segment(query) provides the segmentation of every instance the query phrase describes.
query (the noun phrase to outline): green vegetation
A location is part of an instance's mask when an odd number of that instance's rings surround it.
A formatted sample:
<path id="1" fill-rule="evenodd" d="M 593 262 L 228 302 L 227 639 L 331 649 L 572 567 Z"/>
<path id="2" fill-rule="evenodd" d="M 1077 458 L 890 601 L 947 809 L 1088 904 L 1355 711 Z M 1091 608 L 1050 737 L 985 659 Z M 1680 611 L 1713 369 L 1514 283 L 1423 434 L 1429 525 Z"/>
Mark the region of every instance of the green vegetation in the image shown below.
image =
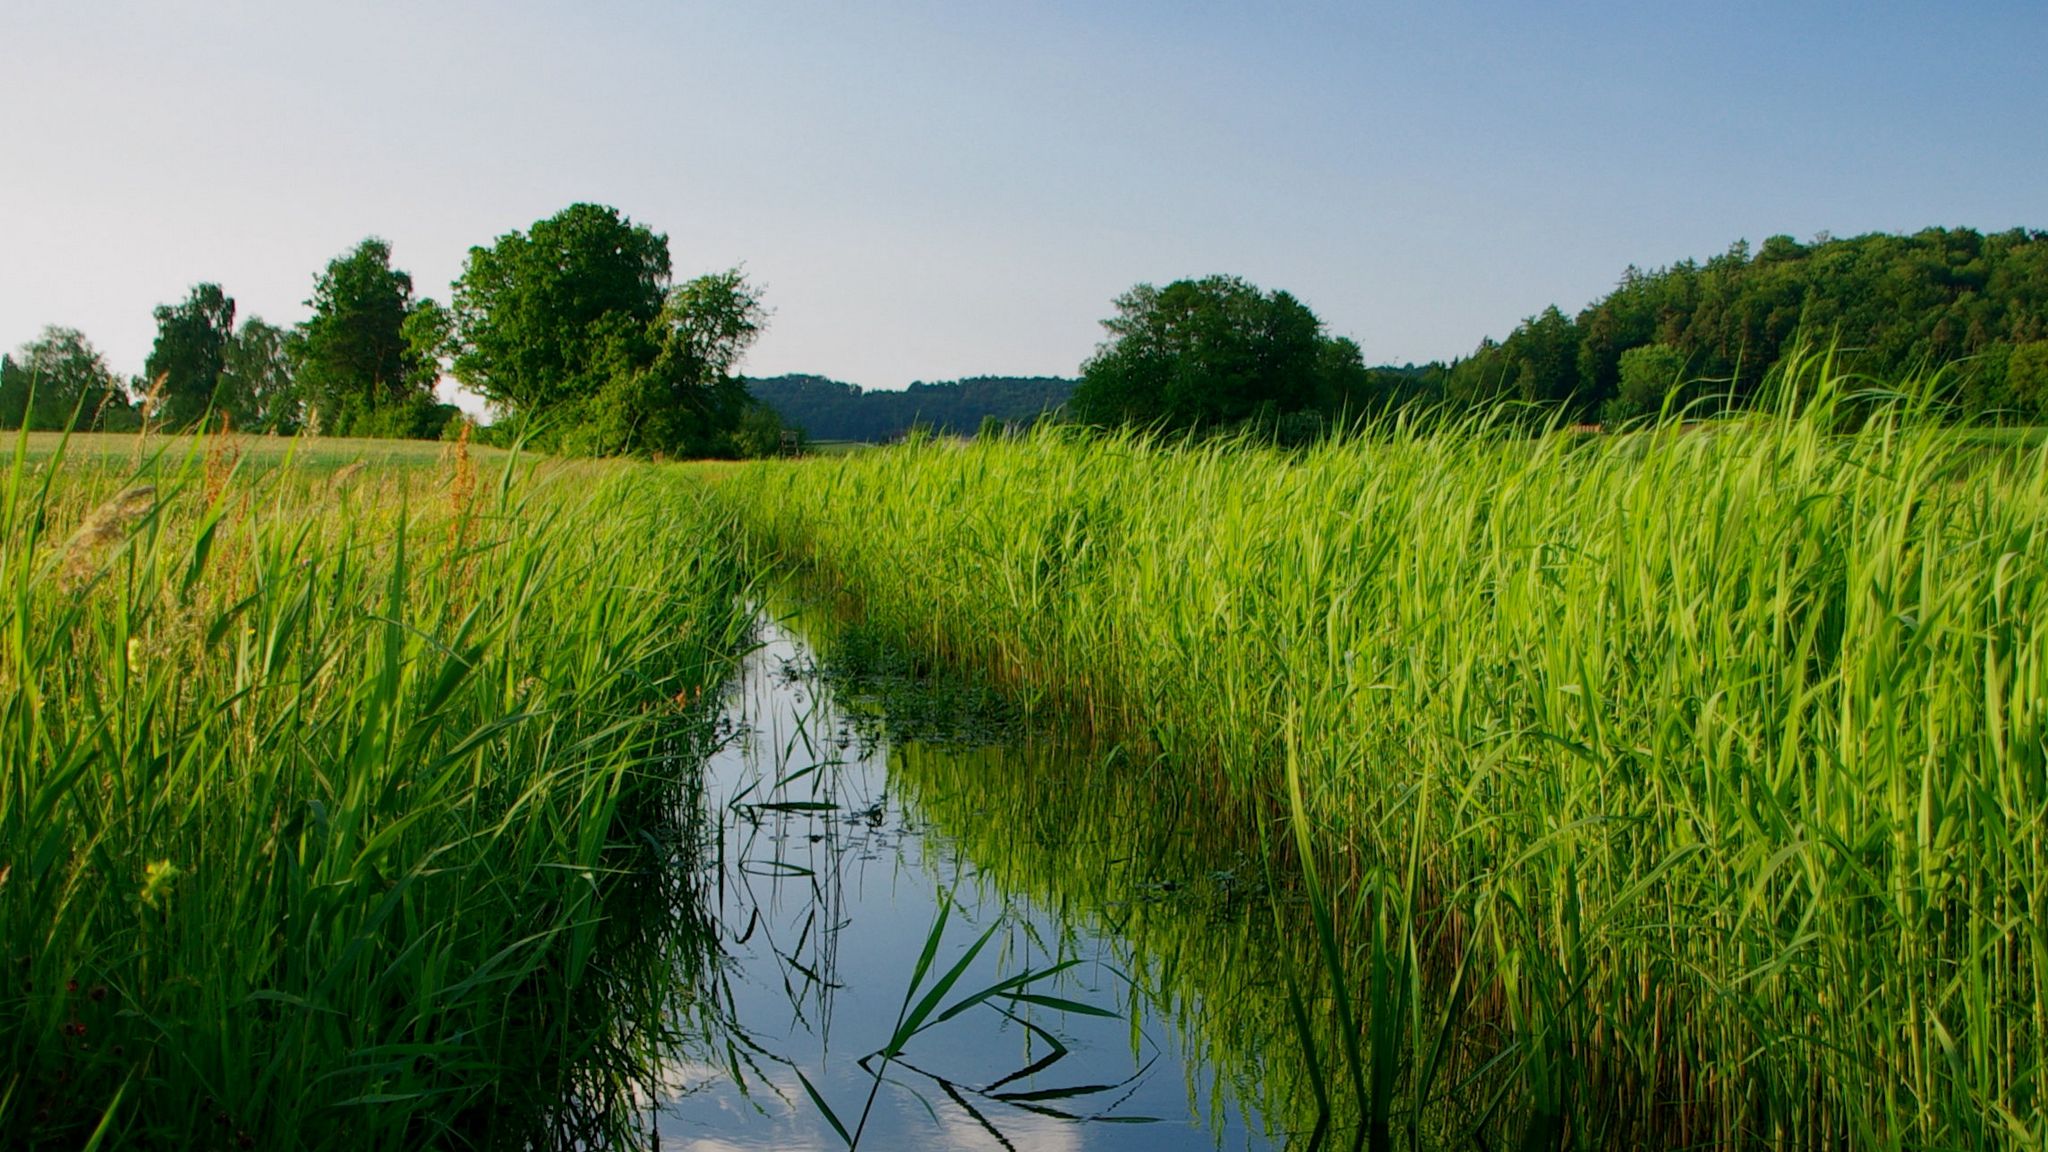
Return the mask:
<path id="1" fill-rule="evenodd" d="M 668 239 L 606 207 L 580 203 L 534 225 L 529 233 L 509 232 L 488 248 L 473 248 L 454 295 L 454 373 L 543 442 L 577 452 L 720 456 L 742 454 L 736 438 L 751 404 L 733 369 L 766 323 L 759 293 L 735 269 L 672 286 Z M 750 430 L 752 440 L 779 439 L 779 429 Z"/>
<path id="2" fill-rule="evenodd" d="M 1854 396 L 1834 363 L 1792 358 L 1769 384 L 1770 412 L 1691 433 L 1672 425 L 1629 436 L 1523 436 L 1485 425 L 1399 427 L 1289 455 L 1226 442 L 1167 449 L 1134 437 L 952 443 L 726 470 L 716 482 L 760 549 L 792 561 L 854 604 L 869 626 L 945 665 L 971 667 L 1034 705 L 1159 748 L 1179 772 L 1220 779 L 1214 802 L 1255 827 L 1275 820 L 1274 853 L 1298 842 L 1322 882 L 1289 881 L 1313 911 L 1314 957 L 1345 978 L 1296 1014 L 1302 1030 L 1340 1008 L 1359 1023 L 1314 1054 L 1332 1112 L 1362 1118 L 1373 1143 L 1430 1128 L 1424 1106 L 1477 1066 L 1494 1078 L 1471 1123 L 1516 1122 L 1529 1145 L 1717 1143 L 1877 1147 L 2033 1146 L 2048 1123 L 2048 859 L 2043 850 L 2048 755 L 2048 452 L 1961 438 L 1914 410 Z"/>
<path id="3" fill-rule="evenodd" d="M 1649 273 L 1630 267 L 1616 290 L 1573 317 L 1552 306 L 1523 322 L 1503 340 L 1485 339 L 1470 356 L 1446 363 L 1364 368 L 1356 344 L 1324 336 L 1314 315 L 1284 292 L 1266 293 L 1231 276 L 1137 287 L 1116 301 L 1116 314 L 1103 322 L 1111 337 L 1088 363 L 1069 409 L 1085 423 L 1150 429 L 1252 431 L 1266 439 L 1295 443 L 1393 411 L 1461 419 L 1515 405 L 1536 420 L 1601 421 L 1615 425 L 1655 418 L 1668 410 L 1699 416 L 1769 404 L 1763 382 L 1815 341 L 1842 348 L 1841 368 L 1881 381 L 1950 364 L 1939 398 L 1944 419 L 2023 424 L 2048 419 L 2048 233 L 2017 230 L 1986 236 L 1968 229 L 1929 229 L 1907 237 L 1881 234 L 1803 244 L 1774 235 L 1754 255 L 1745 241 L 1703 264 L 1687 260 Z"/>
<path id="4" fill-rule="evenodd" d="M 1269 441 L 1298 444 L 1397 411 L 1460 419 L 1517 404 L 1541 420 L 1636 422 L 1679 410 L 1697 416 L 1765 403 L 1762 383 L 1802 346 L 1826 340 L 1843 349 L 1842 368 L 1879 380 L 1953 364 L 1941 398 L 1944 418 L 2013 425 L 2048 420 L 2048 232 L 1946 229 L 1798 243 L 1785 235 L 1649 272 L 1629 267 L 1616 290 L 1571 317 L 1553 305 L 1460 360 L 1368 368 L 1355 341 L 1326 334 L 1321 320 L 1295 297 L 1224 275 L 1135 287 L 1116 299 L 1106 341 L 1081 368 L 1081 379 L 976 377 L 877 393 L 815 375 L 742 380 L 735 370 L 767 320 L 761 293 L 734 268 L 674 285 L 667 238 L 605 206 L 579 203 L 471 253 L 449 309 L 414 295 L 410 276 L 390 266 L 390 246 L 373 236 L 330 264 L 316 280 L 311 318 L 288 335 L 252 316 L 235 331 L 235 302 L 213 283 L 196 284 L 185 302 L 157 308 L 158 338 L 143 378 L 122 385 L 78 333 L 56 327 L 0 364 L 0 428 L 62 429 L 76 408 L 86 429 L 122 430 L 144 419 L 180 431 L 215 411 L 245 430 L 433 438 L 464 424 L 432 392 L 444 369 L 488 398 L 507 425 L 493 436 L 572 454 L 747 457 L 777 452 L 786 425 L 819 440 L 890 441 L 920 426 L 943 436 L 1030 425 L 1058 411 L 1087 424 L 1204 433 L 1250 431 Z M 52 379 L 31 413 L 26 398 L 40 375 Z"/>
<path id="5" fill-rule="evenodd" d="M 137 467 L 160 454 L 166 460 L 181 461 L 193 453 L 205 454 L 209 444 L 232 443 L 236 456 L 236 466 L 241 476 L 288 466 L 303 471 L 326 472 L 361 464 L 363 469 L 446 467 L 456 450 L 454 443 L 369 438 L 241 436 L 223 442 L 207 436 L 86 433 L 67 434 L 33 432 L 8 439 L 8 448 L 22 450 L 28 463 L 39 464 L 59 456 L 70 462 L 105 467 Z M 470 446 L 463 449 L 477 464 L 494 469 L 503 465 L 509 453 L 504 449 Z"/>
<path id="6" fill-rule="evenodd" d="M 215 283 L 195 284 L 185 301 L 156 308 L 157 337 L 142 378 L 122 382 L 79 332 L 55 327 L 0 362 L 0 429 L 204 431 L 217 418 L 236 430 L 379 438 L 454 439 L 475 429 L 455 406 L 437 401 L 434 388 L 448 370 L 486 397 L 503 420 L 488 434 L 497 442 L 581 455 L 765 456 L 781 449 L 784 429 L 774 411 L 751 400 L 735 369 L 767 321 L 760 293 L 734 269 L 671 286 L 667 239 L 605 206 L 578 204 L 485 247 L 473 248 L 449 309 L 415 294 L 411 275 L 392 266 L 390 244 L 372 236 L 330 263 L 315 280 L 310 318 L 288 332 L 252 316 L 236 331 L 236 302 Z"/>
<path id="7" fill-rule="evenodd" d="M 32 453 L 24 436 L 0 497 L 0 765 L 0 1141 L 11 1147 L 362 1147 L 568 1146 L 622 1139 L 645 1100 L 649 1036 L 677 1015 L 661 998 L 689 995 L 692 903 L 660 846 L 680 836 L 707 716 L 702 701 L 741 638 L 739 579 L 692 484 L 648 465 L 534 465 L 505 454 L 486 475 L 461 443 L 427 466 L 283 458 L 252 468 L 234 438 L 154 442 L 138 464 L 107 441 L 86 457 Z"/>
<path id="8" fill-rule="evenodd" d="M 1616 290 L 1571 318 L 1552 308 L 1525 322 L 1502 342 L 1487 341 L 1468 359 L 1427 369 L 1405 389 L 1398 380 L 1385 380 L 1383 391 L 1465 408 L 1504 398 L 1556 406 L 1574 417 L 1620 420 L 1655 415 L 1674 379 L 1630 381 L 1624 359 L 1631 350 L 1661 344 L 1683 367 L 1685 378 L 1709 382 L 1687 399 L 1714 396 L 1717 406 L 1748 406 L 1760 399 L 1762 383 L 1805 335 L 1853 349 L 1847 367 L 1889 380 L 1934 365 L 1960 362 L 1959 386 L 1950 398 L 1963 415 L 1979 419 L 2035 421 L 2048 417 L 2048 375 L 2034 368 L 2048 357 L 2048 233 L 2018 229 L 1986 236 L 1970 229 L 1933 228 L 1907 236 L 1878 234 L 1800 244 L 1788 236 L 1772 236 L 1755 252 L 1741 242 L 1703 264 L 1688 260 L 1651 272 L 1628 268 Z"/>
<path id="9" fill-rule="evenodd" d="M 809 374 L 747 379 L 749 395 L 791 427 L 800 428 L 814 441 L 883 442 L 902 438 L 914 426 L 923 425 L 942 435 L 975 435 L 989 419 L 1020 429 L 1056 413 L 1071 397 L 1075 381 L 1053 377 L 976 377 L 933 383 L 913 382 L 905 390 L 863 390 L 859 386 Z"/>
<path id="10" fill-rule="evenodd" d="M 144 402 L 143 419 L 179 430 L 197 426 L 215 406 L 228 348 L 233 339 L 236 304 L 216 283 L 195 284 L 185 301 L 175 305 L 161 305 L 153 311 L 159 332 L 144 371 L 150 398 Z M 233 410 L 233 398 L 223 398 L 222 409 Z"/>
<path id="11" fill-rule="evenodd" d="M 414 300 L 411 276 L 390 266 L 390 245 L 373 237 L 330 263 L 317 280 L 310 304 L 314 312 L 287 344 L 304 419 L 311 427 L 334 435 L 438 438 L 456 409 L 436 403 L 433 388 L 440 371 L 439 351 L 447 343 L 447 313 L 431 299 Z M 261 426 L 265 413 L 255 410 L 262 399 L 253 388 L 234 391 L 251 402 L 236 422 L 239 427 Z M 260 335 L 246 325 L 239 340 L 255 345 L 241 355 L 261 361 Z M 290 431 L 281 412 L 267 421 L 273 431 Z"/>
<path id="12" fill-rule="evenodd" d="M 46 327 L 40 337 L 24 346 L 16 356 L 0 356 L 0 428 L 60 429 L 74 426 L 91 429 L 105 428 L 111 419 L 118 431 L 121 416 L 128 415 L 124 387 L 83 334 L 70 328 Z"/>
<path id="13" fill-rule="evenodd" d="M 1368 381 L 1357 343 L 1324 335 L 1321 319 L 1287 292 L 1263 292 L 1237 277 L 1215 276 L 1196 281 L 1178 280 L 1161 289 L 1142 283 L 1116 300 L 1117 315 L 1102 322 L 1111 337 L 1085 365 L 1071 404 L 1072 415 L 1084 423 L 1195 432 L 1272 423 L 1282 417 L 1316 411 L 1342 415 Z"/>
<path id="14" fill-rule="evenodd" d="M 236 429 L 288 436 L 303 430 L 306 413 L 301 390 L 293 373 L 291 355 L 293 334 L 252 316 L 244 320 L 225 354 L 218 393 L 232 400 L 231 421 Z"/>
<path id="15" fill-rule="evenodd" d="M 1290 977 L 1300 984 L 1305 1002 L 1331 1002 L 1307 902 L 1288 897 L 1294 877 L 1284 861 L 1270 861 L 1255 829 L 1206 781 L 1176 772 L 1173 764 L 1129 747 L 1028 740 L 1009 745 L 969 747 L 912 743 L 890 749 L 890 777 L 945 836 L 960 843 L 976 863 L 975 884 L 1068 912 L 1128 949 L 1122 964 L 1136 997 L 1168 1009 L 1185 1047 L 1198 1054 L 1210 1090 L 1261 1117 L 1269 1132 L 1310 1133 L 1316 1126 L 1324 1086 L 1316 1055 L 1343 1050 L 1334 1012 L 1317 1013 L 1304 1045 L 1285 990 Z M 1463 1090 L 1432 1102 L 1422 1130 L 1444 1136 L 1468 1131 L 1500 1084 L 1482 1074 Z M 1461 1063 L 1436 1078 L 1444 1087 L 1482 1070 L 1477 1063 Z M 1359 1119 L 1347 1106 L 1347 1116 L 1323 1121 L 1348 1135 Z M 1512 1131 L 1484 1134 L 1512 1143 Z"/>

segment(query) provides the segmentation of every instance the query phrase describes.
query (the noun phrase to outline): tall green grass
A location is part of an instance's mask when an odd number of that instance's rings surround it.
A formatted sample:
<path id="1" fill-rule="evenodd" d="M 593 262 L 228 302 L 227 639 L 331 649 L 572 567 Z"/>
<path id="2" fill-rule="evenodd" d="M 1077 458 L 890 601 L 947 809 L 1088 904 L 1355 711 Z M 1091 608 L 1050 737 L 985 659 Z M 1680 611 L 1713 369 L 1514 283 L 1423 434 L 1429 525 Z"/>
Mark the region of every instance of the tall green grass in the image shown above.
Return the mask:
<path id="1" fill-rule="evenodd" d="M 2048 1131 L 2048 474 L 2043 449 L 1971 443 L 1899 403 L 1853 395 L 1824 358 L 1791 366 L 1780 411 L 1690 430 L 1672 426 L 1627 436 L 1527 435 L 1496 427 L 1393 428 L 1293 455 L 1236 445 L 1163 446 L 1133 437 L 930 444 L 827 460 L 750 464 L 716 480 L 759 548 L 802 566 L 907 645 L 993 677 L 1026 700 L 1159 745 L 1225 808 L 1295 826 L 1317 872 L 1342 995 L 1314 1012 L 1356 1011 L 1359 1035 L 1323 1054 L 1332 1096 L 1379 1146 L 1455 1131 L 1507 1132 L 1532 1146 L 1699 1142 L 1797 1147 L 2037 1147 Z"/>
<path id="2" fill-rule="evenodd" d="M 526 465 L 506 457 L 487 475 L 457 446 L 437 465 L 322 468 L 288 460 L 247 471 L 234 441 L 218 439 L 174 457 L 28 460 L 25 439 L 0 491 L 0 1143 L 18 1147 L 537 1147 L 620 1135 L 635 1117 L 640 1025 L 618 1006 L 656 993 L 634 968 L 687 961 L 634 917 L 664 917 L 686 899 L 641 865 L 684 808 L 706 715 L 697 704 L 741 639 L 737 572 L 692 484 L 655 467 Z"/>

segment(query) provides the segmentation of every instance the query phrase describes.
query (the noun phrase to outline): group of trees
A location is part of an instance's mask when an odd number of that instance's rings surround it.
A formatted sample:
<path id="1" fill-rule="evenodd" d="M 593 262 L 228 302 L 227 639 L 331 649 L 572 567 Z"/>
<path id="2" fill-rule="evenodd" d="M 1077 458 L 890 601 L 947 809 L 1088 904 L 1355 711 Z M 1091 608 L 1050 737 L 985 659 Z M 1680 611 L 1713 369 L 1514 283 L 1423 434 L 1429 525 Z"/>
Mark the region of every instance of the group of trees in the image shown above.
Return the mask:
<path id="1" fill-rule="evenodd" d="M 1524 321 L 1502 341 L 1484 340 L 1472 356 L 1447 363 L 1366 368 L 1350 341 L 1326 337 L 1312 312 L 1285 293 L 1265 293 L 1231 276 L 1179 281 L 1160 289 L 1142 284 L 1117 300 L 1107 340 L 1087 363 L 1068 411 L 1083 422 L 1194 430 L 1221 427 L 1313 428 L 1402 408 L 1455 413 L 1515 402 L 1549 418 L 1621 422 L 1691 405 L 1694 411 L 1751 404 L 1771 370 L 1799 339 L 1836 346 L 1849 369 L 1888 382 L 1920 369 L 1947 368 L 1952 410 L 1967 419 L 2037 421 L 2048 418 L 2048 233 L 2017 230 L 1988 235 L 1965 229 L 1931 229 L 1908 236 L 1880 234 L 1803 243 L 1775 235 L 1753 253 L 1745 242 L 1702 264 L 1687 260 L 1649 273 L 1630 267 L 1615 290 L 1572 317 L 1553 306 Z"/>
<path id="2" fill-rule="evenodd" d="M 1883 380 L 1924 368 L 1952 367 L 1955 408 L 1969 418 L 2039 420 L 2048 410 L 2048 233 L 2020 230 L 1984 235 L 1969 229 L 1929 229 L 1908 236 L 1879 234 L 1801 244 L 1787 236 L 1773 236 L 1754 252 L 1743 242 L 1702 264 L 1688 260 L 1649 273 L 1630 267 L 1615 290 L 1571 318 L 1553 307 L 1526 321 L 1501 342 L 1487 341 L 1469 358 L 1425 372 L 1425 386 L 1447 404 L 1467 406 L 1508 399 L 1560 406 L 1576 418 L 1616 421 L 1655 413 L 1668 401 L 1741 405 L 1751 402 L 1770 370 L 1797 338 L 1836 343 L 1853 369 Z"/>
<path id="3" fill-rule="evenodd" d="M 963 436 L 976 433 L 991 420 L 1006 425 L 1027 425 L 1062 409 L 1072 394 L 1076 381 L 1057 377 L 974 377 L 942 382 L 914 382 L 905 390 L 864 390 L 856 385 L 814 375 L 795 374 L 747 380 L 749 393 L 790 425 L 799 427 L 815 439 L 881 442 L 903 437 L 914 427 L 923 427 L 941 435 Z"/>
<path id="4" fill-rule="evenodd" d="M 110 418 L 118 425 L 129 412 L 126 386 L 79 331 L 52 325 L 14 354 L 0 357 L 0 428 L 63 428 L 76 419 L 84 426 L 103 427 Z"/>
<path id="5" fill-rule="evenodd" d="M 156 308 L 157 336 L 141 379 L 123 382 L 77 331 L 55 327 L 0 362 L 0 427 L 120 429 L 142 424 L 185 430 L 216 417 L 249 431 L 430 439 L 450 428 L 459 410 L 436 399 L 435 384 L 447 371 L 486 397 L 498 412 L 500 435 L 525 435 L 540 446 L 591 453 L 731 455 L 774 451 L 782 429 L 773 412 L 752 402 L 735 370 L 766 321 L 759 293 L 735 269 L 673 285 L 667 239 L 605 206 L 579 204 L 471 252 L 449 307 L 415 294 L 411 275 L 392 266 L 390 244 L 373 236 L 328 264 L 315 280 L 308 319 L 286 331 L 252 316 L 236 327 L 236 302 L 215 283 L 196 284 L 185 300 Z"/>
<path id="6" fill-rule="evenodd" d="M 1569 420 L 1627 421 L 1679 404 L 1743 405 L 1801 335 L 1843 348 L 1851 368 L 1880 379 L 1953 364 L 1955 410 L 1972 419 L 2048 419 L 2048 232 L 1946 229 L 1798 243 L 1785 235 L 1648 272 L 1630 268 L 1614 291 L 1571 317 L 1553 305 L 1452 363 L 1367 368 L 1357 343 L 1329 335 L 1299 299 L 1228 276 L 1138 285 L 1117 299 L 1104 341 L 1078 379 L 981 377 L 879 393 L 807 375 L 744 382 L 735 371 L 767 320 L 760 293 L 736 268 L 675 284 L 667 238 L 601 205 L 579 204 L 470 252 L 448 308 L 419 296 L 382 239 L 366 239 L 316 277 L 308 320 L 287 331 L 250 316 L 237 329 L 235 301 L 210 282 L 154 312 L 159 332 L 142 380 L 122 382 L 78 331 L 54 327 L 0 362 L 0 426 L 121 428 L 147 420 L 176 429 L 218 413 L 245 430 L 423 438 L 440 434 L 457 412 L 435 400 L 434 383 L 448 372 L 490 400 L 502 430 L 560 450 L 603 454 L 744 455 L 774 451 L 786 420 L 821 438 L 888 439 L 916 424 L 959 435 L 990 421 L 1029 421 L 1060 405 L 1081 422 L 1195 431 L 1254 428 L 1288 440 L 1399 407 L 1458 412 L 1515 401 Z"/>
<path id="7" fill-rule="evenodd" d="M 780 443 L 780 424 L 750 399 L 735 369 L 766 323 L 760 294 L 735 268 L 673 285 L 668 239 L 608 208 L 580 203 L 522 232 L 507 233 L 489 247 L 473 248 L 455 289 L 450 342 L 455 376 L 485 396 L 519 429 L 568 450 L 602 454 L 627 453 L 703 456 L 764 454 Z"/>
<path id="8" fill-rule="evenodd" d="M 1370 381 L 1357 343 L 1329 336 L 1313 312 L 1286 291 L 1265 292 L 1235 276 L 1214 276 L 1199 280 L 1180 280 L 1161 288 L 1141 283 L 1115 301 L 1116 315 L 1103 322 L 1111 337 L 1084 366 L 1070 405 L 1071 415 L 1084 423 L 1153 426 L 1196 431 L 1263 423 L 1284 430 L 1292 416 L 1342 410 Z"/>
<path id="9" fill-rule="evenodd" d="M 0 428 L 126 430 L 143 424 L 181 431 L 218 418 L 241 430 L 285 434 L 307 431 L 360 436 L 427 437 L 439 435 L 457 409 L 437 402 L 433 391 L 447 339 L 447 312 L 431 300 L 415 300 L 409 275 L 391 267 L 389 244 L 371 237 L 334 261 L 316 278 L 309 319 L 288 331 L 251 316 L 236 327 L 237 303 L 214 282 L 195 285 L 184 300 L 154 309 L 157 334 L 142 377 L 126 382 L 108 370 L 102 356 L 75 330 L 53 327 L 12 355 L 0 359 Z"/>

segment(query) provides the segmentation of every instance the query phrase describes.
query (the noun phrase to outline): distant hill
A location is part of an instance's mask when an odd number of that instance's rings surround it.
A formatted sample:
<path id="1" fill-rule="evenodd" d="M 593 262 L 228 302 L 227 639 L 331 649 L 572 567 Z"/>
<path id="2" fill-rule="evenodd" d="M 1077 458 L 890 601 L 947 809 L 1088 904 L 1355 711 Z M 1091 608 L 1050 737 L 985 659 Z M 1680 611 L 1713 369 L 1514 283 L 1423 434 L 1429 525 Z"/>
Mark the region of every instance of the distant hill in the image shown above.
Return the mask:
<path id="1" fill-rule="evenodd" d="M 922 422 L 941 434 L 972 435 L 987 417 L 1027 423 L 1062 406 L 1073 391 L 1075 380 L 1055 377 L 974 377 L 936 383 L 914 382 L 904 391 L 874 390 L 816 375 L 792 374 L 746 381 L 750 395 L 779 414 L 784 423 L 802 429 L 813 439 L 881 442 L 902 436 L 914 423 Z"/>

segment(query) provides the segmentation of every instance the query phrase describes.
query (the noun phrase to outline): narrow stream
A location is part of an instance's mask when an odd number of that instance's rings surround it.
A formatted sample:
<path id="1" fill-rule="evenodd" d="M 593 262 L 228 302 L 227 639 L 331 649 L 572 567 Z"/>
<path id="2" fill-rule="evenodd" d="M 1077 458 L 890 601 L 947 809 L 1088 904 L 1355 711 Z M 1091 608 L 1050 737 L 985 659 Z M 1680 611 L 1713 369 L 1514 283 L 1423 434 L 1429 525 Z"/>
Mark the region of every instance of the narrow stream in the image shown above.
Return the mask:
<path id="1" fill-rule="evenodd" d="M 800 636 L 770 621 L 724 706 L 733 736 L 707 766 L 706 805 L 723 830 L 705 865 L 720 938 L 703 1010 L 717 1020 L 700 1060 L 673 1068 L 654 1123 L 662 1149 L 843 1149 L 855 1134 L 861 1148 L 1113 1149 L 1266 1148 L 1286 1142 L 1261 1116 L 1274 1071 L 1265 1053 L 1272 1014 L 1205 1011 L 1204 997 L 1279 999 L 1258 957 L 1264 904 L 1240 859 L 1141 789 L 1094 796 L 1069 776 L 1142 781 L 1144 771 L 1037 740 L 906 740 L 888 717 L 837 699 Z M 884 1061 L 892 1036 L 901 1036 L 900 1055 Z"/>

